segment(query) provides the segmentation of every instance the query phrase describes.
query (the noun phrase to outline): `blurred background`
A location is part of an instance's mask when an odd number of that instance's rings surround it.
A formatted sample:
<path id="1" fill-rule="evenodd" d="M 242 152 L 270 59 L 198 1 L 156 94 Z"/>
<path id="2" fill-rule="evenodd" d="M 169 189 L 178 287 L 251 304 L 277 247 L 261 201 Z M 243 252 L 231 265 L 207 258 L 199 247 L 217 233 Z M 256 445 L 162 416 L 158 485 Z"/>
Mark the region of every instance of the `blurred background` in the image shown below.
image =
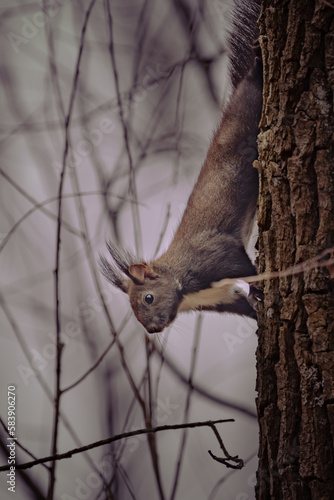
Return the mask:
<path id="1" fill-rule="evenodd" d="M 183 212 L 230 90 L 226 39 L 233 2 L 224 0 L 50 0 L 38 2 L 3 0 L 0 9 L 2 52 L 0 71 L 2 86 L 0 129 L 1 159 L 0 171 L 1 365 L 0 416 L 7 427 L 7 386 L 16 386 L 16 437 L 25 450 L 16 447 L 17 464 L 52 454 L 55 411 L 57 315 L 62 341 L 59 411 L 57 450 L 61 453 L 129 430 L 195 421 L 234 418 L 235 422 L 218 424 L 227 451 L 246 460 L 244 469 L 235 471 L 213 460 L 207 451 L 223 456 L 216 438 L 210 428 L 163 431 L 150 440 L 142 435 L 97 448 L 57 462 L 55 499 L 202 499 L 253 500 L 257 462 L 258 428 L 255 413 L 255 371 L 256 321 L 218 314 L 184 314 L 164 333 L 148 337 L 132 315 L 126 295 L 110 286 L 99 273 L 99 253 L 107 254 L 104 240 L 109 239 L 149 260 L 167 248 Z M 46 498 L 51 471 L 40 465 L 16 475 L 16 499 Z M 6 431 L 1 425 L 1 465 L 7 464 Z M 1 498 L 12 498 L 4 473 L 0 477 Z M 59 188 L 62 195 L 61 217 L 57 216 Z M 60 293 L 57 307 L 56 288 Z"/>

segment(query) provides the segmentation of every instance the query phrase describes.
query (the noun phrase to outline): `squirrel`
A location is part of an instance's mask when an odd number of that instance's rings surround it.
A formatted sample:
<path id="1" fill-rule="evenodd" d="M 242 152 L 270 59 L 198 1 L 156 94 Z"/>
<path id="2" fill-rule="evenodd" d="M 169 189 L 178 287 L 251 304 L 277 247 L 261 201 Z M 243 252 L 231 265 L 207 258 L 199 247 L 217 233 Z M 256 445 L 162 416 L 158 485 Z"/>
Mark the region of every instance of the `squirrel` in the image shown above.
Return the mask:
<path id="1" fill-rule="evenodd" d="M 128 294 L 132 308 L 136 317 L 149 333 L 158 333 L 171 324 L 179 312 L 195 310 L 226 312 L 247 316 L 256 319 L 254 303 L 262 297 L 254 285 L 245 290 L 239 281 L 214 289 L 214 283 L 226 278 L 235 278 L 257 275 L 256 269 L 245 250 L 255 218 L 258 192 L 258 172 L 252 165 L 257 156 L 257 136 L 262 107 L 262 60 L 251 47 L 251 40 L 255 38 L 258 1 L 253 4 L 252 13 L 254 24 L 245 34 L 240 26 L 240 20 L 249 18 L 249 6 L 239 1 L 236 15 L 233 44 L 231 78 L 234 90 L 217 131 L 214 136 L 198 179 L 190 196 L 179 226 L 167 251 L 157 259 L 149 262 L 139 262 L 129 251 L 120 249 L 110 241 L 106 245 L 114 261 L 114 265 L 101 255 L 101 270 L 108 281 Z M 239 51 L 239 57 L 236 63 L 238 44 L 244 42 L 244 51 Z"/>

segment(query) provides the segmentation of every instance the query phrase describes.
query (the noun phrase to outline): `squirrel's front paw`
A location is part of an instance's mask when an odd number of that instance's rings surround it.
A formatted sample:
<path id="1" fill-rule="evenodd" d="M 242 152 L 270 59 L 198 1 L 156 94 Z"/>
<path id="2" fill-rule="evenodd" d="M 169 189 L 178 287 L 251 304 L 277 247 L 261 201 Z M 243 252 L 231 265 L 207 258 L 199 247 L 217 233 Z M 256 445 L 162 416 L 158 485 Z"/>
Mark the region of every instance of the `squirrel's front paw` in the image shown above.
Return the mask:
<path id="1" fill-rule="evenodd" d="M 234 291 L 245 296 L 250 304 L 254 310 L 258 310 L 258 303 L 263 301 L 264 297 L 263 293 L 256 285 L 247 283 L 243 280 L 237 280 L 234 284 Z"/>
<path id="2" fill-rule="evenodd" d="M 248 297 L 247 296 L 248 301 L 253 308 L 253 309 L 257 311 L 258 309 L 258 304 L 264 300 L 264 294 L 256 285 L 252 284 L 250 286 L 250 291 Z"/>
<path id="3" fill-rule="evenodd" d="M 243 280 L 237 280 L 233 285 L 233 290 L 238 293 L 246 296 L 247 297 L 249 296 L 250 292 L 250 284 Z"/>

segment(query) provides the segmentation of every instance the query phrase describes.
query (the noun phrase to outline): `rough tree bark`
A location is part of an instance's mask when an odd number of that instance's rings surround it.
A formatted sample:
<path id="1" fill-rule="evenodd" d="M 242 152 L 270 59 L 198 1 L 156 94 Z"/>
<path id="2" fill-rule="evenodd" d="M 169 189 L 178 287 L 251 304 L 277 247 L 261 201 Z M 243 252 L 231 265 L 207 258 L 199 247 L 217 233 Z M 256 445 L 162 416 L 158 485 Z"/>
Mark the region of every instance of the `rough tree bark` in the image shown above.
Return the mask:
<path id="1" fill-rule="evenodd" d="M 334 246 L 334 162 L 333 139 L 334 128 L 333 105 L 334 77 L 334 8 L 325 0 L 263 0 L 260 22 L 261 43 L 264 61 L 264 106 L 259 139 L 259 160 L 257 164 L 260 178 L 259 221 L 259 272 L 281 270 L 317 255 L 328 247 Z M 259 314 L 257 362 L 258 372 L 257 384 L 258 396 L 257 404 L 260 428 L 259 468 L 256 495 L 258 500 L 277 499 L 334 500 L 334 310 L 333 283 L 326 268 L 317 270 L 287 278 L 270 280 L 264 286 L 265 299 Z"/>

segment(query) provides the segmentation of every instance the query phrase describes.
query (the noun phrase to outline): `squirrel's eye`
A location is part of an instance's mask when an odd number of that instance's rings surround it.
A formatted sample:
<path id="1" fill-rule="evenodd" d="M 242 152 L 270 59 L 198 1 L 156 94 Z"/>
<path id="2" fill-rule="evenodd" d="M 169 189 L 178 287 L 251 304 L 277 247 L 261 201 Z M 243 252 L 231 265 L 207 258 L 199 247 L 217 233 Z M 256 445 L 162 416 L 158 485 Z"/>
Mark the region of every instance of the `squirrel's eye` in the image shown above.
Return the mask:
<path id="1" fill-rule="evenodd" d="M 145 302 L 148 304 L 152 304 L 154 300 L 154 298 L 152 294 L 147 294 L 145 297 Z"/>

